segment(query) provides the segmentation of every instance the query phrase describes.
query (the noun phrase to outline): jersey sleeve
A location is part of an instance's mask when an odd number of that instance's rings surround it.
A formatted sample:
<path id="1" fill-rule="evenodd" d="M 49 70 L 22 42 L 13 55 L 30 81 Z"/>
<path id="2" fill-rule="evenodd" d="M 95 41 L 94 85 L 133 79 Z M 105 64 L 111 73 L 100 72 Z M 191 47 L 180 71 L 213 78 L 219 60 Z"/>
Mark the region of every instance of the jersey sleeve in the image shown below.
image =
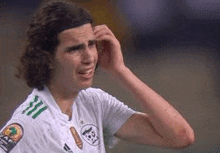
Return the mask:
<path id="1" fill-rule="evenodd" d="M 0 153 L 7 153 L 11 152 L 14 147 L 15 149 L 15 145 L 16 147 L 17 143 L 19 143 L 23 136 L 23 128 L 18 122 L 14 123 L 10 123 L 10 122 L 7 124 L 1 129 L 0 134 Z"/>
<path id="2" fill-rule="evenodd" d="M 38 136 L 43 134 L 41 132 L 41 131 L 33 126 L 29 124 L 27 125 L 22 122 L 22 121 L 17 120 L 13 119 L 15 120 L 11 120 L 1 129 L 0 138 L 0 153 L 29 153 L 34 152 L 36 153 L 45 152 L 47 147 L 45 145 L 44 139 L 40 139 L 42 138 Z"/>
<path id="3" fill-rule="evenodd" d="M 117 99 L 109 94 L 101 90 L 99 90 L 99 97 L 101 98 L 102 112 L 103 125 L 104 133 L 105 144 L 109 146 L 109 148 L 112 148 L 118 141 L 118 140 L 114 135 L 125 122 L 131 115 L 135 113 L 135 111 L 134 110 L 130 108 L 122 102 Z"/>
<path id="4" fill-rule="evenodd" d="M 34 152 L 35 153 L 46 152 L 47 147 L 45 141 L 43 137 L 45 134 L 40 126 L 41 125 L 40 123 L 35 121 L 35 123 L 32 117 L 23 114 L 23 110 L 27 109 L 27 104 L 24 102 L 16 109 L 11 118 L 1 130 L 0 128 L 0 153 L 30 153 Z M 32 95 L 27 97 L 26 101 L 32 101 L 33 97 Z M 28 105 L 29 107 L 29 102 Z"/>

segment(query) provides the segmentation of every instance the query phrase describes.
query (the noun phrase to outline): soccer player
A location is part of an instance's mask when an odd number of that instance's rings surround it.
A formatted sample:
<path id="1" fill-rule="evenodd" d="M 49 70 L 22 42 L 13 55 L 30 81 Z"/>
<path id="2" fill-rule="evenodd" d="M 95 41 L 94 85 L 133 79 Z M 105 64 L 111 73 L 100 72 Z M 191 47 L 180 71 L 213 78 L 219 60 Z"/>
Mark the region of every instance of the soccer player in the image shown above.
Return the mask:
<path id="1" fill-rule="evenodd" d="M 124 63 L 122 54 L 120 44 L 110 29 L 105 25 L 92 26 L 93 20 L 90 14 L 83 8 L 75 4 L 62 1 L 47 3 L 38 10 L 34 16 L 31 22 L 27 33 L 28 37 L 28 43 L 25 51 L 21 58 L 20 72 L 18 76 L 23 77 L 29 87 L 33 88 L 33 91 L 21 105 L 16 109 L 11 118 L 1 130 L 0 137 L 0 153 L 59 153 L 63 152 L 86 153 L 105 153 L 105 145 L 113 146 L 116 138 L 122 139 L 136 143 L 163 147 L 178 148 L 186 147 L 194 142 L 194 131 L 183 117 L 165 100 L 154 91 L 135 76 Z M 114 97 L 100 89 L 91 87 L 97 64 L 129 91 L 137 99 L 137 104 L 142 105 L 145 111 L 143 113 L 132 110 Z M 102 45 L 102 49 L 98 54 L 97 47 L 99 41 Z"/>

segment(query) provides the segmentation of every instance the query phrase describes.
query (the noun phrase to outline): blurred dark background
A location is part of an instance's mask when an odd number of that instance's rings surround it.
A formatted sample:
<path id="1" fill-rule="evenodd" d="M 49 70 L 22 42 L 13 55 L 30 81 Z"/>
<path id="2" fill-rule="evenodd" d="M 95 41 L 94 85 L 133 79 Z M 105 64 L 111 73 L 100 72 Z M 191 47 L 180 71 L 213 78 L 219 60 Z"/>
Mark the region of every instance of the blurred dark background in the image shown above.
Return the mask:
<path id="1" fill-rule="evenodd" d="M 113 149 L 107 149 L 107 153 L 119 153 L 123 152 L 132 153 L 136 152 L 141 153 L 149 152 L 162 153 L 215 153 L 220 152 L 220 94 L 219 89 L 220 83 L 219 74 L 220 24 L 220 0 L 112 0 L 71 0 L 74 2 L 81 4 L 91 11 L 95 18 L 97 24 L 107 24 L 112 30 L 121 43 L 126 64 L 135 74 L 165 98 L 185 117 L 195 130 L 196 136 L 195 144 L 183 150 L 177 150 L 158 148 L 148 146 L 138 145 L 122 141 Z M 19 61 L 19 57 L 24 49 L 26 34 L 26 29 L 34 11 L 45 0 L 37 0 L 33 1 L 25 0 L 1 0 L 0 3 L 0 71 L 1 84 L 0 87 L 0 127 L 2 127 L 10 117 L 13 111 L 23 100 L 31 90 L 23 81 L 15 78 L 16 68 L 15 68 Z M 116 83 L 111 80 L 105 73 L 98 69 L 94 82 L 94 87 L 99 87 L 112 94 L 135 110 L 143 111 L 133 98 Z"/>

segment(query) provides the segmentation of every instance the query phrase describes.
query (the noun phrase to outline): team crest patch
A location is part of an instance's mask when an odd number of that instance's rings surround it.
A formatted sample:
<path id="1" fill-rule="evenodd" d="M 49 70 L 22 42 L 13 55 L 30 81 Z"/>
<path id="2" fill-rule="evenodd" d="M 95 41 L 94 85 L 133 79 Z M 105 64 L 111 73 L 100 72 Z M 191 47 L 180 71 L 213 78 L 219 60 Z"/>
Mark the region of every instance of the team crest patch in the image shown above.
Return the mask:
<path id="1" fill-rule="evenodd" d="M 7 153 L 9 153 L 19 141 L 22 138 L 23 134 L 23 130 L 22 126 L 16 123 L 12 123 L 14 124 L 11 124 L 4 129 L 0 134 L 0 147 Z"/>
<path id="2" fill-rule="evenodd" d="M 91 145 L 95 146 L 99 145 L 100 141 L 99 135 L 99 131 L 98 127 L 95 126 L 91 124 L 87 124 L 89 125 L 84 125 L 86 126 L 82 127 L 81 133 L 84 140 Z"/>

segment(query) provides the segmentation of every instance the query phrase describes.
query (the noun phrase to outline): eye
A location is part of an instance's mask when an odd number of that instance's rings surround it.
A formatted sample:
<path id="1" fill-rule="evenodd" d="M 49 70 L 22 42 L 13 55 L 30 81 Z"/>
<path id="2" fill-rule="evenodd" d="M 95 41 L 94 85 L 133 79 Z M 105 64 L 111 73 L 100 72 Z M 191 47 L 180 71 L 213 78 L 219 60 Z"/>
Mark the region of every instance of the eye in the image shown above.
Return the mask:
<path id="1" fill-rule="evenodd" d="M 75 51 L 80 49 L 82 47 L 78 46 L 74 46 L 76 47 L 72 47 L 70 51 Z"/>
<path id="2" fill-rule="evenodd" d="M 77 46 L 72 46 L 67 48 L 65 52 L 74 52 L 79 50 L 83 48 L 83 46 L 81 45 L 75 45 Z"/>
<path id="3" fill-rule="evenodd" d="M 95 47 L 96 41 L 94 39 L 93 41 L 89 41 L 89 44 L 88 45 L 93 47 L 94 45 Z"/>

